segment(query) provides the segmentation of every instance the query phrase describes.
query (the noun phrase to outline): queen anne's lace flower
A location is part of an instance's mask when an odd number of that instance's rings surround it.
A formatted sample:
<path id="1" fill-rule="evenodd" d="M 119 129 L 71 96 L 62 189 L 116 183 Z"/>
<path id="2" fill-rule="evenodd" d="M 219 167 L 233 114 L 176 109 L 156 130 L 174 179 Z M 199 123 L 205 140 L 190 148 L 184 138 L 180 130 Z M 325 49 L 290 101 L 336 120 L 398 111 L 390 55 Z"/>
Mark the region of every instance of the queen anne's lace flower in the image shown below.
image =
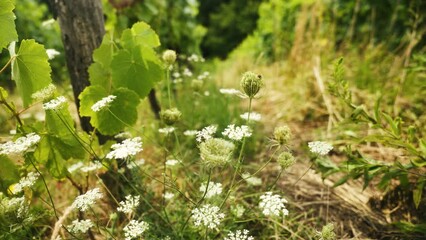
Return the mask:
<path id="1" fill-rule="evenodd" d="M 220 183 L 209 182 L 208 186 L 208 190 L 205 195 L 205 198 L 209 199 L 216 195 L 218 195 L 222 193 L 222 184 Z M 206 190 L 207 184 L 208 183 L 204 183 L 200 186 L 199 191 L 204 194 Z"/>
<path id="2" fill-rule="evenodd" d="M 89 172 L 97 170 L 102 168 L 103 167 L 102 163 L 98 162 L 100 161 L 96 161 L 94 162 L 90 162 L 88 166 L 85 166 L 81 168 L 81 171 L 86 173 Z"/>
<path id="3" fill-rule="evenodd" d="M 186 136 L 193 136 L 197 135 L 198 131 L 196 130 L 187 130 L 182 133 Z"/>
<path id="4" fill-rule="evenodd" d="M 93 189 L 88 191 L 84 194 L 77 197 L 73 203 L 71 207 L 76 208 L 83 212 L 87 210 L 91 205 L 95 203 L 95 201 L 103 197 L 102 193 L 100 192 L 99 188 L 95 188 Z"/>
<path id="5" fill-rule="evenodd" d="M 63 106 L 63 104 L 67 102 L 67 100 L 64 96 L 60 96 L 48 102 L 43 104 L 43 108 L 46 110 L 55 110 Z"/>
<path id="6" fill-rule="evenodd" d="M 48 85 L 48 86 L 32 94 L 31 97 L 32 98 L 36 101 L 43 101 L 48 99 L 51 98 L 54 93 L 56 89 L 55 85 L 51 84 Z"/>
<path id="7" fill-rule="evenodd" d="M 180 163 L 180 161 L 175 159 L 171 159 L 167 160 L 165 164 L 166 164 L 166 165 L 171 167 L 176 165 Z"/>
<path id="8" fill-rule="evenodd" d="M 83 162 L 80 161 L 72 165 L 67 169 L 69 173 L 72 173 L 79 169 L 81 169 L 83 166 L 84 168 L 84 166 Z"/>
<path id="9" fill-rule="evenodd" d="M 284 203 L 288 203 L 286 199 L 282 198 L 278 195 L 273 195 L 272 192 L 266 192 L 265 194 L 260 197 L 261 202 L 260 200 L 259 206 L 262 210 L 263 214 L 267 216 L 279 216 L 282 212 L 284 216 L 288 215 L 289 213 L 284 204 Z"/>
<path id="10" fill-rule="evenodd" d="M 328 154 L 333 148 L 334 147 L 330 144 L 325 142 L 317 141 L 313 141 L 315 142 L 309 142 L 308 145 L 309 148 L 312 153 L 317 154 L 323 156 Z"/>
<path id="11" fill-rule="evenodd" d="M 90 228 L 94 226 L 93 222 L 89 219 L 85 220 L 79 220 L 77 219 L 73 221 L 71 225 L 68 226 L 68 230 L 72 232 L 72 233 L 79 234 L 86 233 L 89 229 Z"/>
<path id="12" fill-rule="evenodd" d="M 145 231 L 149 229 L 149 224 L 143 221 L 131 220 L 123 229 L 125 237 L 125 240 L 129 240 L 140 237 Z"/>
<path id="13" fill-rule="evenodd" d="M 262 183 L 262 179 L 251 175 L 250 173 L 244 173 L 243 172 L 242 177 L 249 185 L 256 186 L 260 186 Z"/>
<path id="14" fill-rule="evenodd" d="M 139 152 L 143 150 L 142 147 L 141 137 L 136 137 L 135 138 L 129 139 L 124 140 L 122 143 L 117 143 L 112 145 L 111 148 L 114 150 L 107 154 L 106 158 L 111 159 L 124 159 L 128 157 L 134 156 Z"/>
<path id="15" fill-rule="evenodd" d="M 144 164 L 145 162 L 145 160 L 144 159 L 140 159 L 135 161 L 130 162 L 127 166 L 129 169 L 134 169 L 132 168 L 138 167 Z"/>
<path id="16" fill-rule="evenodd" d="M 12 189 L 13 194 L 17 194 L 23 191 L 24 189 L 25 188 L 33 186 L 40 175 L 39 173 L 31 172 L 27 174 L 27 176 L 21 179 L 20 179 L 19 183 L 18 183 L 13 186 L 13 191 Z"/>
<path id="17" fill-rule="evenodd" d="M 159 133 L 165 134 L 169 134 L 171 133 L 176 129 L 173 127 L 167 127 L 159 129 L 158 128 Z"/>
<path id="18" fill-rule="evenodd" d="M 232 140 L 239 141 L 243 139 L 245 137 L 249 137 L 252 135 L 251 131 L 248 126 L 244 125 L 243 125 L 240 127 L 233 124 L 229 125 L 228 125 L 226 129 L 221 133 L 225 136 L 226 136 Z"/>
<path id="19" fill-rule="evenodd" d="M 60 52 L 54 49 L 46 49 L 46 54 L 48 55 L 48 59 L 50 60 L 54 58 L 59 55 L 60 55 Z"/>
<path id="20" fill-rule="evenodd" d="M 10 141 L 0 145 L 0 155 L 3 154 L 7 155 L 12 154 L 21 154 L 26 152 L 32 147 L 40 141 L 40 136 L 34 133 L 30 133 L 25 136 L 21 137 L 20 137 L 14 141 Z"/>
<path id="21" fill-rule="evenodd" d="M 223 89 L 219 89 L 219 91 L 221 94 L 228 95 L 234 95 L 238 96 L 243 94 L 242 92 L 236 89 L 229 88 L 231 89 L 221 88 Z"/>
<path id="22" fill-rule="evenodd" d="M 127 200 L 119 202 L 119 208 L 118 206 L 117 211 L 122 212 L 128 214 L 132 213 L 139 205 L 140 203 L 140 196 L 133 196 L 129 195 L 124 198 Z"/>
<path id="23" fill-rule="evenodd" d="M 170 192 L 165 192 L 165 194 L 163 194 L 164 199 L 169 200 L 171 199 L 176 195 Z"/>
<path id="24" fill-rule="evenodd" d="M 248 236 L 249 232 L 247 229 L 242 230 L 244 231 L 238 230 L 236 232 L 232 232 L 228 233 L 228 236 L 223 239 L 225 240 L 253 240 L 255 239 L 251 236 Z"/>
<path id="25" fill-rule="evenodd" d="M 261 114 L 260 114 L 256 112 L 251 112 L 250 115 L 250 121 L 255 121 L 257 122 L 261 120 Z M 247 112 L 245 113 L 240 115 L 241 118 L 245 120 L 248 120 L 249 113 Z"/>
<path id="26" fill-rule="evenodd" d="M 216 133 L 217 129 L 217 126 L 212 125 L 204 128 L 200 131 L 197 132 L 196 137 L 197 142 L 201 142 L 209 139 L 212 138 L 213 134 Z"/>
<path id="27" fill-rule="evenodd" d="M 113 95 L 109 95 L 109 96 L 103 98 L 95 103 L 91 108 L 94 112 L 98 112 L 106 107 L 108 107 L 116 98 L 117 97 Z"/>
<path id="28" fill-rule="evenodd" d="M 216 206 L 213 206 L 209 204 L 205 204 L 200 208 L 196 208 L 192 210 L 192 217 L 194 221 L 194 226 L 198 226 L 202 225 L 210 229 L 213 229 L 220 225 L 221 220 L 226 216 L 224 214 L 219 212 L 220 208 Z"/>

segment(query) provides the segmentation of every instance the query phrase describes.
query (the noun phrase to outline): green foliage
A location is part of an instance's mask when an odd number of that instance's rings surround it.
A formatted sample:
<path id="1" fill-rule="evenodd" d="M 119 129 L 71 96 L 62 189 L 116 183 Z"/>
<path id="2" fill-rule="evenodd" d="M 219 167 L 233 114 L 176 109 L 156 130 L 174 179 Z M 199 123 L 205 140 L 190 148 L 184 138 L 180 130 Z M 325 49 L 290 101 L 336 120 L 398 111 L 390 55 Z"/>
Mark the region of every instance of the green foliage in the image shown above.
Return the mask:
<path id="1" fill-rule="evenodd" d="M 50 76 L 51 70 L 46 52 L 44 46 L 37 43 L 33 40 L 22 40 L 18 51 L 15 56 L 14 49 L 11 50 L 12 64 L 12 78 L 16 83 L 18 90 L 23 100 L 24 106 L 28 106 L 32 102 L 31 95 L 37 91 L 48 86 L 52 81 Z"/>
<path id="2" fill-rule="evenodd" d="M 103 98 L 108 96 L 107 92 L 101 86 L 89 86 L 80 95 L 81 104 L 80 113 L 83 116 L 87 116 L 91 117 L 91 124 L 99 130 L 102 134 L 109 135 L 113 135 L 118 133 L 128 126 L 132 126 L 137 120 L 137 107 L 139 103 L 139 97 L 136 92 L 125 88 L 119 88 L 110 93 L 117 98 L 107 107 L 95 113 L 91 108 L 95 103 Z"/>
<path id="3" fill-rule="evenodd" d="M 19 175 L 17 167 L 13 162 L 11 159 L 4 155 L 0 155 L 0 177 L 1 175 L 0 182 L 0 192 L 6 192 L 8 187 L 19 180 Z"/>
<path id="4" fill-rule="evenodd" d="M 413 193 L 415 206 L 418 207 L 421 199 L 424 183 L 425 175 L 421 173 L 421 169 L 426 163 L 426 154 L 422 146 L 424 141 L 419 134 L 415 126 L 411 125 L 408 126 L 404 125 L 404 120 L 400 117 L 394 117 L 380 110 L 380 97 L 376 102 L 374 110 L 372 114 L 368 112 L 365 106 L 354 103 L 350 92 L 348 83 L 343 76 L 343 60 L 339 58 L 336 62 L 333 74 L 333 82 L 330 83 L 329 88 L 330 92 L 344 103 L 351 113 L 350 118 L 346 120 L 346 127 L 348 123 L 363 124 L 368 124 L 371 128 L 370 133 L 366 136 L 353 139 L 358 143 L 369 143 L 380 144 L 391 149 L 402 149 L 409 159 L 409 162 L 397 159 L 392 163 L 387 163 L 368 158 L 358 151 L 352 151 L 351 146 L 346 149 L 347 161 L 341 163 L 336 167 L 319 168 L 325 174 L 339 172 L 345 173 L 345 176 L 340 179 L 335 186 L 342 184 L 350 179 L 363 178 L 365 189 L 375 177 L 380 177 L 379 187 L 384 188 L 389 188 L 391 179 L 398 179 L 402 187 L 408 190 L 410 186 L 407 182 L 413 182 L 415 186 Z"/>
<path id="5" fill-rule="evenodd" d="M 0 2 L 0 51 L 2 50 L 1 49 L 7 46 L 7 44 L 18 39 L 18 36 L 15 28 L 15 24 L 14 22 L 15 16 L 13 12 L 14 6 L 13 1 L 11 0 L 4 0 Z"/>

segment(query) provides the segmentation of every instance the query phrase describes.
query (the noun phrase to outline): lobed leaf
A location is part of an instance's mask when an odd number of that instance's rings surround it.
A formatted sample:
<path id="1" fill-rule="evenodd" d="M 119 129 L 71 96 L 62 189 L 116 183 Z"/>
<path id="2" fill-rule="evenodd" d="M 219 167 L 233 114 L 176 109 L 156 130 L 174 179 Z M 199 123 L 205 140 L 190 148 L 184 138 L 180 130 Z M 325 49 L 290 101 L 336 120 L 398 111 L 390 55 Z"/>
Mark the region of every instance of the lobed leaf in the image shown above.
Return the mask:
<path id="1" fill-rule="evenodd" d="M 18 39 L 18 35 L 16 29 L 14 19 L 15 21 L 15 16 L 13 12 L 14 7 L 14 1 L 10 0 L 3 0 L 1 1 L 0 2 L 0 50 L 8 45 L 10 42 L 19 40 Z"/>

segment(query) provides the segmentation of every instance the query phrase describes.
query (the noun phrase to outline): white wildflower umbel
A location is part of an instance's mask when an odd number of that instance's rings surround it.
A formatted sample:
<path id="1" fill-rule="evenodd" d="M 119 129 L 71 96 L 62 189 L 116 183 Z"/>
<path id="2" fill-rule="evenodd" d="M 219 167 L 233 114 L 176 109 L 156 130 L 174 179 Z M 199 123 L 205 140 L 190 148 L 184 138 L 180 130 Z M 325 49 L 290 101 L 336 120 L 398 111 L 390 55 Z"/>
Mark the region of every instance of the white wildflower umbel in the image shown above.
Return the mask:
<path id="1" fill-rule="evenodd" d="M 250 173 L 244 173 L 243 172 L 242 177 L 249 185 L 256 186 L 260 186 L 262 183 L 262 179 L 251 175 Z"/>
<path id="2" fill-rule="evenodd" d="M 12 154 L 22 154 L 28 151 L 41 140 L 40 136 L 34 133 L 30 133 L 25 136 L 21 137 L 20 137 L 14 141 L 10 141 L 0 145 L 0 155 L 3 154 L 7 155 Z"/>
<path id="3" fill-rule="evenodd" d="M 60 96 L 48 102 L 43 104 L 43 108 L 46 110 L 56 110 L 62 107 L 65 102 L 66 104 L 67 100 L 64 96 Z"/>
<path id="4" fill-rule="evenodd" d="M 206 193 L 207 183 L 204 183 L 200 186 L 199 191 L 204 194 L 205 192 L 205 198 L 208 199 L 209 199 L 217 195 L 220 195 L 222 192 L 222 184 L 220 183 L 209 182 L 208 185 L 208 189 Z"/>
<path id="5" fill-rule="evenodd" d="M 198 131 L 196 130 L 187 130 L 182 133 L 186 136 L 193 136 L 197 135 Z"/>
<path id="6" fill-rule="evenodd" d="M 54 49 L 46 49 L 46 52 L 48 56 L 49 61 L 50 60 L 54 58 L 59 55 L 60 55 L 60 52 Z"/>
<path id="7" fill-rule="evenodd" d="M 202 206 L 203 207 L 193 209 L 192 212 L 192 217 L 194 221 L 194 225 L 197 226 L 202 226 L 206 227 L 210 229 L 213 229 L 219 226 L 221 221 L 225 216 L 224 214 L 219 212 L 221 208 L 208 204 L 206 204 Z"/>
<path id="8" fill-rule="evenodd" d="M 140 196 L 135 196 L 129 195 L 124 198 L 127 200 L 119 202 L 119 208 L 118 206 L 117 211 L 129 214 L 135 211 L 138 206 L 139 206 L 140 202 Z"/>
<path id="9" fill-rule="evenodd" d="M 30 171 L 27 176 L 21 179 L 20 180 L 18 184 L 13 185 L 12 192 L 13 194 L 17 194 L 21 192 L 26 188 L 33 186 L 40 175 L 39 173 L 31 172 Z"/>
<path id="10" fill-rule="evenodd" d="M 96 202 L 95 201 L 103 197 L 103 194 L 101 193 L 99 188 L 95 188 L 93 189 L 88 191 L 84 194 L 77 197 L 74 201 L 72 205 L 73 208 L 76 208 L 83 212 L 87 210 L 92 205 Z"/>
<path id="11" fill-rule="evenodd" d="M 125 237 L 125 240 L 131 240 L 140 237 L 145 231 L 149 229 L 149 224 L 143 221 L 131 220 L 123 229 Z"/>
<path id="12" fill-rule="evenodd" d="M 231 142 L 227 141 L 223 139 L 215 138 L 211 138 L 206 141 L 201 143 L 199 146 L 200 150 L 200 154 L 202 162 L 206 167 L 210 168 L 222 166 L 229 162 L 231 159 L 232 155 L 235 145 Z"/>
<path id="13" fill-rule="evenodd" d="M 121 143 L 117 143 L 112 145 L 111 148 L 114 150 L 107 154 L 106 158 L 111 159 L 125 159 L 129 157 L 135 156 L 138 153 L 143 150 L 142 147 L 142 142 L 140 137 L 134 137 L 136 138 L 128 139 L 125 140 Z"/>
<path id="14" fill-rule="evenodd" d="M 175 166 L 181 162 L 180 160 L 174 159 L 170 159 L 166 161 L 165 164 L 170 167 L 171 167 Z"/>
<path id="15" fill-rule="evenodd" d="M 112 95 L 108 95 L 110 96 L 105 97 L 98 101 L 94 104 L 93 104 L 91 108 L 94 112 L 98 112 L 107 107 L 116 99 L 116 96 Z"/>
<path id="16" fill-rule="evenodd" d="M 228 125 L 226 129 L 222 132 L 222 134 L 232 140 L 239 141 L 246 137 L 250 137 L 252 135 L 251 131 L 249 127 L 245 125 L 240 126 L 236 126 L 233 124 L 229 125 Z"/>
<path id="17" fill-rule="evenodd" d="M 319 141 L 315 141 L 313 142 L 309 142 L 308 145 L 309 148 L 312 153 L 317 154 L 321 156 L 327 155 L 333 148 L 334 147 L 330 144 L 325 142 Z"/>
<path id="18" fill-rule="evenodd" d="M 175 128 L 173 127 L 167 127 L 159 129 L 158 128 L 159 133 L 165 134 L 167 135 L 172 133 L 173 131 L 174 133 Z"/>
<path id="19" fill-rule="evenodd" d="M 236 89 L 230 88 L 221 88 L 220 90 L 219 88 L 219 92 L 222 94 L 227 95 L 233 95 L 241 97 L 244 95 L 242 92 Z"/>
<path id="20" fill-rule="evenodd" d="M 79 220 L 77 219 L 71 222 L 73 223 L 67 227 L 68 230 L 73 233 L 77 234 L 81 234 L 86 233 L 89 229 L 90 228 L 94 226 L 93 222 L 89 219 L 85 220 Z"/>
<path id="21" fill-rule="evenodd" d="M 249 119 L 250 121 L 254 121 L 259 122 L 261 119 L 261 114 L 260 114 L 256 112 L 251 112 L 250 115 L 250 119 Z M 240 115 L 241 118 L 245 120 L 248 120 L 249 115 L 249 113 L 247 112 L 245 113 Z"/>
<path id="22" fill-rule="evenodd" d="M 240 230 L 236 230 L 238 231 L 228 233 L 227 237 L 226 237 L 222 240 L 253 240 L 255 239 L 251 236 L 248 236 L 249 232 L 247 229 L 243 229 L 242 231 Z"/>
<path id="23" fill-rule="evenodd" d="M 204 128 L 200 131 L 197 132 L 196 137 L 197 142 L 202 142 L 206 140 L 211 139 L 214 133 L 216 133 L 217 129 L 217 126 L 211 125 Z"/>
<path id="24" fill-rule="evenodd" d="M 275 194 L 274 196 L 272 192 L 267 192 L 261 196 L 260 199 L 259 207 L 262 211 L 264 215 L 269 216 L 280 216 L 282 212 L 284 216 L 288 215 L 289 213 L 284 204 L 285 203 L 287 203 L 287 200 L 283 198 L 282 199 L 280 195 Z"/>
<path id="25" fill-rule="evenodd" d="M 54 93 L 55 93 L 56 89 L 55 85 L 51 84 L 48 85 L 48 86 L 32 94 L 31 97 L 33 99 L 36 101 L 44 101 L 51 98 Z"/>

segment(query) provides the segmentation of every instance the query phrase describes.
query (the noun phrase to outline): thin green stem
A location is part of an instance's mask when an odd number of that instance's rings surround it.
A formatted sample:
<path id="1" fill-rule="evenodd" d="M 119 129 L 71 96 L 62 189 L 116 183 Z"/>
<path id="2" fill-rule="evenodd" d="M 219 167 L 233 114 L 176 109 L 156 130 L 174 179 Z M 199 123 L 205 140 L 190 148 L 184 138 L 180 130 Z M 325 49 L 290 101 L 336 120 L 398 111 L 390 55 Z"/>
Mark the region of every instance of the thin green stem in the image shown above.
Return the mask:
<path id="1" fill-rule="evenodd" d="M 0 74 L 8 67 L 15 58 L 15 56 L 12 56 L 0 71 Z"/>
<path id="2" fill-rule="evenodd" d="M 170 87 L 171 83 L 170 76 L 170 70 L 168 66 L 166 69 L 166 76 L 167 86 L 168 98 L 169 108 L 173 107 L 172 106 L 171 101 L 171 85 Z"/>
<path id="3" fill-rule="evenodd" d="M 245 147 L 246 141 L 246 137 L 244 137 L 242 141 L 242 144 L 237 161 L 237 164 L 232 178 L 228 192 L 220 206 L 220 208 L 221 210 L 229 197 L 234 187 L 235 180 L 238 173 L 242 164 L 243 158 L 243 154 Z M 246 122 L 247 126 L 249 124 L 251 112 L 252 104 L 252 98 L 249 99 L 248 116 Z"/>
<path id="4" fill-rule="evenodd" d="M 36 166 L 33 161 L 33 156 L 31 155 L 27 155 L 30 162 L 40 176 L 46 189 L 51 203 L 53 208 L 56 219 L 59 220 L 59 219 L 54 202 L 51 194 L 44 177 L 43 175 Z"/>

